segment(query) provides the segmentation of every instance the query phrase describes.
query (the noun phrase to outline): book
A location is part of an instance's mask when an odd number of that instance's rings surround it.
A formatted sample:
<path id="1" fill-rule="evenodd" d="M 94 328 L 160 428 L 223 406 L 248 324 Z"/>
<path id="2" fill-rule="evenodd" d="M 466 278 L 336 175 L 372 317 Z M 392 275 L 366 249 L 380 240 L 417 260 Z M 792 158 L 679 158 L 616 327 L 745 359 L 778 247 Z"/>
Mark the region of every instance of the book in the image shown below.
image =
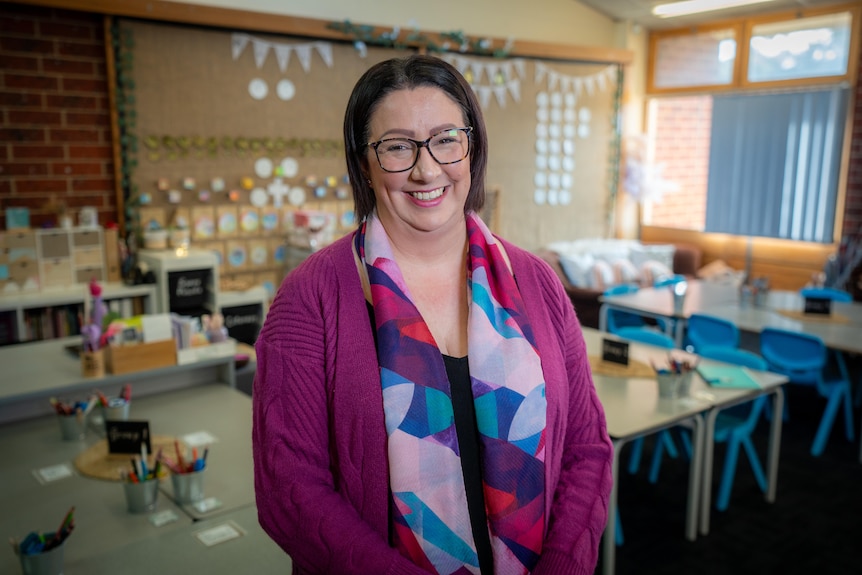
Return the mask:
<path id="1" fill-rule="evenodd" d="M 723 388 L 750 389 L 757 389 L 761 388 L 760 384 L 755 379 L 747 368 L 741 366 L 727 365 L 704 365 L 702 364 L 697 367 L 697 371 L 707 384 L 713 387 Z"/>

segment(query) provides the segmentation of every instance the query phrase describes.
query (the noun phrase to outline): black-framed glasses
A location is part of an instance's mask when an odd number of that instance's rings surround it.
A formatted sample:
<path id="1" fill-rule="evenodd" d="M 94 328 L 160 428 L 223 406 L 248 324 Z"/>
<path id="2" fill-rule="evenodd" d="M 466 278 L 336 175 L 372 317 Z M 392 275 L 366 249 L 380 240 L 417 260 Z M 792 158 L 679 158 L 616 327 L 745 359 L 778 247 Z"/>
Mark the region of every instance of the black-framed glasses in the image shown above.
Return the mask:
<path id="1" fill-rule="evenodd" d="M 437 133 L 422 141 L 401 137 L 384 139 L 366 144 L 374 149 L 380 166 L 384 171 L 393 173 L 406 171 L 412 169 L 418 160 L 419 153 L 422 147 L 426 147 L 434 160 L 439 164 L 444 165 L 453 164 L 461 161 L 468 155 L 470 138 L 473 128 L 468 126 L 460 128 L 450 128 Z"/>

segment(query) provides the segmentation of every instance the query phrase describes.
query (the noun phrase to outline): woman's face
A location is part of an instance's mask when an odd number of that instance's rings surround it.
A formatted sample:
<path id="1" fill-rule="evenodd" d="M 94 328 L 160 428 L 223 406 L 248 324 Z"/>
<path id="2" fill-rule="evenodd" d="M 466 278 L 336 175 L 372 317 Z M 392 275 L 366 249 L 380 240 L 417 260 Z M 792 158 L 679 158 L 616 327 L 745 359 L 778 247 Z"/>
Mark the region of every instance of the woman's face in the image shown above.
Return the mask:
<path id="1" fill-rule="evenodd" d="M 458 163 L 442 165 L 432 158 L 427 147 L 420 148 L 418 159 L 413 167 L 403 172 L 386 172 L 381 167 L 373 146 L 367 148 L 368 175 L 375 194 L 377 214 L 389 234 L 424 232 L 442 232 L 463 227 L 464 209 L 471 182 L 469 155 Z M 394 91 L 383 98 L 370 118 L 370 141 L 375 142 L 383 139 L 399 137 L 422 141 L 449 128 L 464 128 L 465 124 L 461 109 L 445 92 L 432 86 Z"/>

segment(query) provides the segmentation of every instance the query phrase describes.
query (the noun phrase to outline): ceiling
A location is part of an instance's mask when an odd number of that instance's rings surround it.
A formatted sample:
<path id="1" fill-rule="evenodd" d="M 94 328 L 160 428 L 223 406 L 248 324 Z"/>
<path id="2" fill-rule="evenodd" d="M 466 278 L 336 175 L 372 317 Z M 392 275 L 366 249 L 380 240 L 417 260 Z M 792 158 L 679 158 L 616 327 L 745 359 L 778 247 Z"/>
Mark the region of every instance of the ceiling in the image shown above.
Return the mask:
<path id="1" fill-rule="evenodd" d="M 673 1 L 674 0 L 576 0 L 580 3 L 585 5 L 618 21 L 629 21 L 639 24 L 646 29 L 666 29 L 701 24 L 717 20 L 747 16 L 764 13 L 784 11 L 802 8 L 808 8 L 839 4 L 846 4 L 849 0 L 774 0 L 744 7 L 716 10 L 696 15 L 667 18 L 657 18 L 651 14 L 652 7 L 656 5 Z"/>

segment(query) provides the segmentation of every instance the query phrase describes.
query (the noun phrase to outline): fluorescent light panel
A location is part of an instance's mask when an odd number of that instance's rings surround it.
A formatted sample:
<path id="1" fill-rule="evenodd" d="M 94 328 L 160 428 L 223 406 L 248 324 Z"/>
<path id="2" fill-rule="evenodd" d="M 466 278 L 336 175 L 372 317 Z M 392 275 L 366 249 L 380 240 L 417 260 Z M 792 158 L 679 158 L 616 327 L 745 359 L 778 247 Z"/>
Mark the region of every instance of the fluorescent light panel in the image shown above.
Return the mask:
<path id="1" fill-rule="evenodd" d="M 680 16 L 749 5 L 773 1 L 771 0 L 688 0 L 658 5 L 652 9 L 652 13 L 656 16 L 664 18 Z"/>

